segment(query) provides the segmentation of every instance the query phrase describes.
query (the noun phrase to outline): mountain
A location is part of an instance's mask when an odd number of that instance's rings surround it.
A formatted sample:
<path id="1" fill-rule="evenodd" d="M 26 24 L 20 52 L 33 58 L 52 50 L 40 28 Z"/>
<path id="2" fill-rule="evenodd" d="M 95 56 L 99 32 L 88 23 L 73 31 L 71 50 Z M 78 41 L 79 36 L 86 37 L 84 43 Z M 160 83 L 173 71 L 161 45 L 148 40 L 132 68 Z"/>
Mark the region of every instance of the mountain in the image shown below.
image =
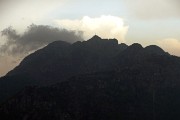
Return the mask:
<path id="1" fill-rule="evenodd" d="M 82 41 L 84 42 L 79 41 L 72 44 L 62 41 L 56 41 L 37 51 L 24 58 L 20 64 L 16 68 L 11 71 L 4 77 L 0 79 L 0 103 L 13 95 L 25 87 L 25 86 L 34 85 L 42 86 L 64 81 L 73 76 L 79 74 L 95 72 L 107 70 L 114 69 L 115 63 L 113 58 L 120 52 L 127 48 L 128 46 L 124 44 L 118 44 L 118 41 L 115 39 L 102 39 L 98 36 L 94 36 L 87 41 Z"/>
<path id="2" fill-rule="evenodd" d="M 7 120 L 38 120 L 47 120 L 51 119 L 56 120 L 102 120 L 163 120 L 176 120 L 180 118 L 178 115 L 180 110 L 180 57 L 172 56 L 157 46 L 153 45 L 143 48 L 140 44 L 136 43 L 129 46 L 122 43 L 120 45 L 116 39 L 102 39 L 96 35 L 89 40 L 81 42 L 79 41 L 71 44 L 61 41 L 54 42 L 26 57 L 15 69 L 11 71 L 4 77 L 0 79 L 0 83 L 1 101 L 5 101 L 0 106 L 0 118 L 3 118 Z"/>
<path id="3" fill-rule="evenodd" d="M 98 71 L 104 69 L 106 68 L 104 67 L 110 67 L 110 65 L 106 63 L 109 59 L 117 54 L 126 48 L 125 45 L 122 47 L 118 45 L 118 41 L 115 39 L 105 40 L 100 38 L 96 36 L 94 36 L 94 37 L 87 41 L 80 42 L 80 41 L 77 42 L 71 45 L 71 44 L 61 41 L 57 41 L 50 44 L 46 47 L 40 50 L 39 50 L 25 58 L 21 63 L 21 64 L 7 74 L 7 76 L 11 76 L 19 74 L 27 74 L 38 80 L 42 79 L 44 84 L 44 82 L 47 82 L 54 83 L 57 79 L 58 83 L 61 78 L 61 82 L 62 81 L 68 77 L 84 72 Z"/>

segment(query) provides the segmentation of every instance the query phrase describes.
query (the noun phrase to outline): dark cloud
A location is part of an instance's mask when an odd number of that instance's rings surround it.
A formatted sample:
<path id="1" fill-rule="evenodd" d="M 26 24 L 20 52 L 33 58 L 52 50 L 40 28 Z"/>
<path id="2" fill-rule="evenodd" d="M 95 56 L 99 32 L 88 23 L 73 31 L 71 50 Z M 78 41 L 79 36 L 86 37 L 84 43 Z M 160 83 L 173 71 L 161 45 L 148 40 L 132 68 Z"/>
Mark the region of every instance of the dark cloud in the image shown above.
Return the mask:
<path id="1" fill-rule="evenodd" d="M 11 55 L 23 54 L 27 54 L 27 53 L 37 49 L 46 45 L 51 42 L 59 40 L 66 41 L 72 43 L 76 41 L 81 41 L 83 40 L 82 37 L 83 32 L 79 31 L 69 31 L 65 29 L 61 29 L 49 26 L 43 25 L 37 25 L 31 24 L 33 25 L 28 26 L 26 30 L 23 34 L 17 34 L 17 31 L 11 27 L 9 27 L 1 31 L 1 35 L 6 37 L 7 39 L 6 43 L 5 44 L 1 46 L 0 51 L 4 53 L 7 53 Z"/>

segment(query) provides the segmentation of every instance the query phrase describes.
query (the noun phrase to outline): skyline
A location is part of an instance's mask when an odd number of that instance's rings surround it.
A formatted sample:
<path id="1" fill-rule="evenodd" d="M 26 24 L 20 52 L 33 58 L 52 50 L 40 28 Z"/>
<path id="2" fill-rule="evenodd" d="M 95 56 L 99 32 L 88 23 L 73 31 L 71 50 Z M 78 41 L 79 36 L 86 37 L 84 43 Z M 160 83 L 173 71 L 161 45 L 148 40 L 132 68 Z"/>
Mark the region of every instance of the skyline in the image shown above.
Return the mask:
<path id="1" fill-rule="evenodd" d="M 33 51 L 37 49 L 42 47 L 50 42 L 57 40 L 58 38 L 61 39 L 61 36 L 54 37 L 55 33 L 51 32 L 57 28 L 60 29 L 65 28 L 68 32 L 76 31 L 83 32 L 83 34 L 78 33 L 82 38 L 86 40 L 95 34 L 96 34 L 103 38 L 117 38 L 120 44 L 122 42 L 129 45 L 135 43 L 139 43 L 145 46 L 153 44 L 157 45 L 161 47 L 166 51 L 173 55 L 180 56 L 180 33 L 179 35 L 180 27 L 180 1 L 176 0 L 134 0 L 136 1 L 128 0 L 111 0 L 103 1 L 101 0 L 97 1 L 93 0 L 89 1 L 77 0 L 45 0 L 47 1 L 39 0 L 0 0 L 0 12 L 1 16 L 0 25 L 0 30 L 3 31 L 12 26 L 12 31 L 13 29 L 18 37 L 15 39 L 11 37 L 12 39 L 10 40 L 9 34 L 4 34 L 3 37 L 1 31 L 0 46 L 0 76 L 4 75 L 8 71 L 14 67 L 27 55 Z M 33 40 L 28 38 L 32 38 L 29 33 L 34 33 L 28 29 L 33 24 L 36 26 L 38 31 L 40 26 L 51 26 L 50 29 L 46 27 L 52 34 L 48 34 L 54 39 L 45 41 L 38 39 L 36 35 L 33 34 Z M 14 54 L 14 52 L 10 53 L 8 52 L 11 47 L 16 44 L 26 46 L 22 48 L 28 50 L 24 53 Z M 36 41 L 40 41 L 38 46 L 33 49 L 29 49 L 30 44 L 32 48 L 32 46 L 38 42 Z M 8 43 L 12 46 L 7 46 L 5 51 L 1 49 Z M 61 30 L 56 33 L 62 33 Z M 21 40 L 20 44 L 17 40 Z M 32 41 L 28 43 L 26 40 Z M 43 34 L 44 31 L 39 31 Z M 14 41 L 12 42 L 7 42 L 9 41 Z"/>

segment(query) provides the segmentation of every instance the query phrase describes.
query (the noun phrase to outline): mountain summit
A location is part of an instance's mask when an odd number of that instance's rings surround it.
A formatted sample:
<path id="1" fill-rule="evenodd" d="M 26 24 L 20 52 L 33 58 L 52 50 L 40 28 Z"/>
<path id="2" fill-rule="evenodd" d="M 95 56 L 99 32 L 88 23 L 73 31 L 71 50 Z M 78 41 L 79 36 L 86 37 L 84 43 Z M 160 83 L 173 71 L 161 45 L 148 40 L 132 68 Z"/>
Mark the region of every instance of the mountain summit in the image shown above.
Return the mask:
<path id="1" fill-rule="evenodd" d="M 97 35 L 94 35 L 90 40 L 89 38 L 90 41 L 93 40 L 91 41 L 95 40 L 93 41 L 98 40 L 102 40 L 102 38 Z"/>
<path id="2" fill-rule="evenodd" d="M 157 119 L 160 120 L 166 120 L 179 119 L 178 114 L 180 110 L 179 101 L 180 96 L 179 91 L 180 81 L 180 57 L 172 56 L 157 46 L 152 45 L 144 48 L 139 44 L 135 43 L 129 46 L 123 43 L 119 44 L 116 39 L 103 39 L 96 35 L 86 41 L 78 41 L 72 44 L 62 41 L 58 41 L 51 43 L 45 47 L 27 56 L 16 68 L 11 71 L 4 77 L 0 78 L 0 102 L 2 103 L 0 106 L 0 118 L 8 120 L 18 120 L 22 119 L 31 120 L 41 119 L 66 120 L 101 120 L 151 120 Z"/>

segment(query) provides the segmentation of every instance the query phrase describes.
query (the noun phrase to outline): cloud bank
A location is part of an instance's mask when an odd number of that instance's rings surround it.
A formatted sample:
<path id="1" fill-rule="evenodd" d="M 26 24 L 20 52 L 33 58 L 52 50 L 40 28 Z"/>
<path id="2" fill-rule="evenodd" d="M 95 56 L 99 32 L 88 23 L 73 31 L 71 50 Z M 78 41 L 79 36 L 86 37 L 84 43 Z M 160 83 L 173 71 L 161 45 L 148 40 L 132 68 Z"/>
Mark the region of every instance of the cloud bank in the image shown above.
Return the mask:
<path id="1" fill-rule="evenodd" d="M 56 23 L 61 27 L 66 28 L 70 30 L 75 30 L 84 31 L 84 35 L 83 33 L 85 39 L 89 39 L 91 37 L 96 34 L 103 38 L 116 38 L 121 42 L 125 42 L 125 37 L 127 33 L 128 29 L 128 26 L 125 25 L 123 19 L 119 17 L 113 16 L 107 15 L 109 16 L 102 15 L 102 16 L 94 18 L 88 17 L 89 16 L 84 16 L 82 19 L 72 20 L 67 19 L 63 20 L 55 20 L 55 24 Z"/>
<path id="2" fill-rule="evenodd" d="M 66 41 L 71 43 L 77 41 L 81 41 L 83 40 L 82 37 L 83 32 L 77 31 L 69 31 L 65 29 L 61 29 L 49 26 L 41 25 L 37 25 L 31 24 L 33 25 L 28 26 L 26 30 L 23 34 L 18 34 L 16 30 L 11 27 L 9 27 L 1 31 L 1 35 L 5 37 L 6 37 L 6 42 L 0 48 L 1 53 L 7 53 L 11 55 L 24 54 L 26 54 L 43 46 L 47 45 L 47 44 L 57 40 L 61 40 Z"/>

